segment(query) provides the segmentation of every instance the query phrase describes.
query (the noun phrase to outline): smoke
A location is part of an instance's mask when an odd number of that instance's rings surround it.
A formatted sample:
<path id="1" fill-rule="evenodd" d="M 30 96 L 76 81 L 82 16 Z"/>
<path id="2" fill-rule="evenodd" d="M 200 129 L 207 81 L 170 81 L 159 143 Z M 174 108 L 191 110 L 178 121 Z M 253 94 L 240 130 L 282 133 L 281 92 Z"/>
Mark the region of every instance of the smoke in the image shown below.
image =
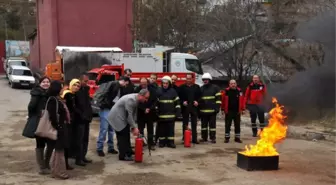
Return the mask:
<path id="1" fill-rule="evenodd" d="M 296 73 L 289 81 L 284 84 L 278 85 L 270 89 L 270 95 L 277 97 L 280 103 L 286 106 L 289 111 L 289 117 L 291 117 L 301 121 L 306 121 L 315 119 L 319 119 L 327 115 L 334 115 L 335 111 L 335 11 L 333 10 L 329 12 L 324 13 L 297 27 L 297 37 L 309 42 L 316 42 L 323 45 L 324 55 L 324 64 L 319 67 L 315 67 L 303 72 Z"/>
<path id="2" fill-rule="evenodd" d="M 74 78 L 79 78 L 81 74 L 95 68 L 98 68 L 105 64 L 111 64 L 112 62 L 111 57 L 112 57 L 110 53 L 94 53 L 74 52 L 67 52 L 63 54 L 64 72 L 65 75 L 64 78 L 66 82 L 69 81 Z"/>

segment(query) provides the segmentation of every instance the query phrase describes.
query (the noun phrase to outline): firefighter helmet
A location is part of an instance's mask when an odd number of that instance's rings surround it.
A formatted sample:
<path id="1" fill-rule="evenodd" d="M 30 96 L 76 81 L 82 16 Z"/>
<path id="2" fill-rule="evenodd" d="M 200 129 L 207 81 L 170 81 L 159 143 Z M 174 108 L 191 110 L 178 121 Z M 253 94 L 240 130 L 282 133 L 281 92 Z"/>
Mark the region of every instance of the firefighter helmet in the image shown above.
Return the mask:
<path id="1" fill-rule="evenodd" d="M 202 76 L 202 80 L 208 79 L 206 80 L 212 80 L 212 75 L 211 77 L 210 73 L 204 73 Z"/>
<path id="2" fill-rule="evenodd" d="M 161 80 L 163 83 L 165 81 L 171 83 L 172 79 L 171 81 L 171 77 L 167 76 L 164 76 Z"/>

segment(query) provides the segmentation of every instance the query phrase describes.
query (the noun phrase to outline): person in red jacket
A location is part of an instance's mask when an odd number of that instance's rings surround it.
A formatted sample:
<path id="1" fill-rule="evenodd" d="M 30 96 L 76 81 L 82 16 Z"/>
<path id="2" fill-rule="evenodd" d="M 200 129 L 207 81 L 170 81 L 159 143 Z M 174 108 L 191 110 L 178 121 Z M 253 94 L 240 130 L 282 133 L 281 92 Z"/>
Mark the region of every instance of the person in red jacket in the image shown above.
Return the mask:
<path id="1" fill-rule="evenodd" d="M 222 93 L 222 100 L 221 109 L 223 114 L 225 114 L 225 143 L 228 143 L 230 139 L 230 133 L 232 121 L 234 122 L 235 132 L 235 142 L 242 143 L 241 139 L 240 138 L 240 127 L 241 115 L 245 109 L 244 98 L 243 93 L 240 88 L 237 87 L 237 84 L 235 80 L 230 80 L 229 85 L 229 87 L 225 89 Z"/>
<path id="2" fill-rule="evenodd" d="M 258 118 L 260 124 L 260 128 L 261 130 L 264 128 L 265 124 L 265 109 L 263 105 L 264 101 L 266 97 L 266 86 L 260 80 L 259 76 L 255 75 L 254 74 L 252 81 L 247 87 L 245 94 L 245 106 L 246 104 L 250 113 L 252 128 L 253 137 L 257 137 L 257 133 L 258 129 L 257 127 L 256 120 Z"/>

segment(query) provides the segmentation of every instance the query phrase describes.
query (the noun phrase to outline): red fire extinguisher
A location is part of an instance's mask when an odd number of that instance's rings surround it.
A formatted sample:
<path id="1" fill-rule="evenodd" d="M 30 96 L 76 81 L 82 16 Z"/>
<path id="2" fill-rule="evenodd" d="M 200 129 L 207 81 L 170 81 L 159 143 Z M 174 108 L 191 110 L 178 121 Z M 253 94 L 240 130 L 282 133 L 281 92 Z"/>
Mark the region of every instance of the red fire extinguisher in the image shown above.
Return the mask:
<path id="1" fill-rule="evenodd" d="M 191 132 L 189 128 L 187 128 L 184 132 L 184 147 L 191 147 Z"/>
<path id="2" fill-rule="evenodd" d="M 143 160 L 143 138 L 140 136 L 138 136 L 135 140 L 135 162 L 137 162 L 141 163 Z"/>

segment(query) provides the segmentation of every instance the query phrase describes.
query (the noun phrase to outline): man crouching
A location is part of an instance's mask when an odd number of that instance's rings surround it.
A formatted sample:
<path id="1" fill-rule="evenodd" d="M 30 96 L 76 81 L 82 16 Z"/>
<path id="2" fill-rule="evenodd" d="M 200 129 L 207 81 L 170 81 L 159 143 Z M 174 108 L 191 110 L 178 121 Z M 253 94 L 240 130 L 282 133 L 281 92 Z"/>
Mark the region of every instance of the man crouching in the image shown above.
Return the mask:
<path id="1" fill-rule="evenodd" d="M 136 136 L 140 133 L 135 123 L 136 113 L 137 106 L 140 101 L 142 103 L 147 101 L 150 95 L 149 91 L 147 89 L 143 89 L 138 93 L 134 93 L 126 95 L 120 98 L 112 108 L 108 115 L 108 119 L 109 123 L 113 128 L 115 130 L 118 143 L 119 156 L 119 160 L 128 161 L 132 161 L 134 160 L 132 156 L 133 152 L 132 151 L 130 137 L 130 128 L 134 136 Z"/>

